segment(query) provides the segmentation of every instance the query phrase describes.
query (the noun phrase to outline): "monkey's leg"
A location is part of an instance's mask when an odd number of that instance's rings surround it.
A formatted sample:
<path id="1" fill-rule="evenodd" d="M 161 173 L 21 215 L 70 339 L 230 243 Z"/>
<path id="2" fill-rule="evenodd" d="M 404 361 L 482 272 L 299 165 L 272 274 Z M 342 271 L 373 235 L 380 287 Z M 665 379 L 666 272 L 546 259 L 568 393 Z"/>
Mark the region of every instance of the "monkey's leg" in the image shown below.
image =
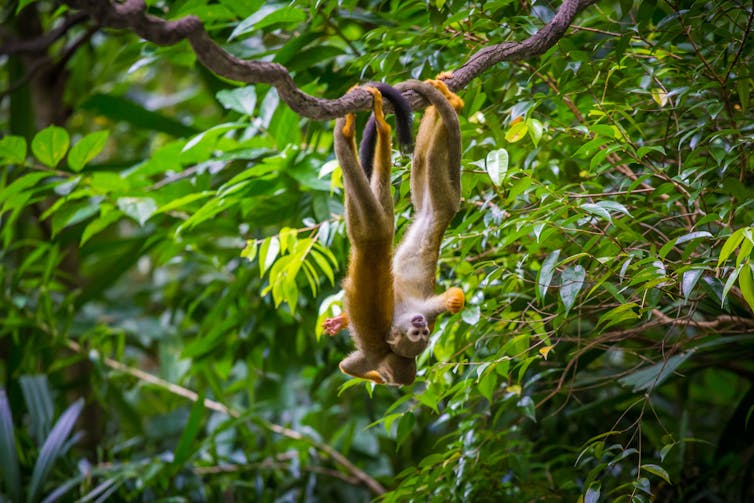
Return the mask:
<path id="1" fill-rule="evenodd" d="M 355 351 L 342 360 L 339 367 L 342 372 L 353 377 L 361 378 L 371 380 L 378 384 L 384 384 L 384 380 L 376 370 L 370 365 L 365 356 L 361 351 Z"/>
<path id="2" fill-rule="evenodd" d="M 373 113 L 375 121 L 377 136 L 373 162 L 373 171 L 370 183 L 373 192 L 376 198 L 381 204 L 386 218 L 393 222 L 393 202 L 390 182 L 392 167 L 392 157 L 391 128 L 385 119 L 382 106 L 382 96 L 377 88 L 371 87 L 365 88 L 373 94 Z"/>

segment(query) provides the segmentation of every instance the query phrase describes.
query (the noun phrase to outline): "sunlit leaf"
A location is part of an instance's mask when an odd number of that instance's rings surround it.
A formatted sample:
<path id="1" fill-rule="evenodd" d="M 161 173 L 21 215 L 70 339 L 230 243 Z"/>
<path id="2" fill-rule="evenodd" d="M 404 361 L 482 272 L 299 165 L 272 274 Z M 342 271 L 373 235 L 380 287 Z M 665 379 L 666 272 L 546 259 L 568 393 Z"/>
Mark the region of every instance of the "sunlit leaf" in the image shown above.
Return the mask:
<path id="1" fill-rule="evenodd" d="M 657 465 L 653 464 L 641 464 L 641 469 L 649 472 L 660 477 L 669 484 L 671 484 L 671 481 L 669 475 L 665 469 Z"/>
<path id="2" fill-rule="evenodd" d="M 86 135 L 73 146 L 69 152 L 67 161 L 69 166 L 72 170 L 77 172 L 82 170 L 85 165 L 99 154 L 106 144 L 109 133 L 108 131 L 98 131 Z"/>
<path id="3" fill-rule="evenodd" d="M 123 213 L 137 221 L 142 227 L 146 222 L 157 210 L 157 205 L 153 199 L 148 197 L 123 197 L 117 199 L 117 206 Z"/>
<path id="4" fill-rule="evenodd" d="M 60 161 L 64 158 L 68 149 L 70 140 L 68 133 L 65 129 L 55 126 L 49 126 L 36 134 L 32 140 L 31 145 L 32 152 L 41 163 L 52 168 L 56 167 Z"/>
<path id="5" fill-rule="evenodd" d="M 7 164 L 23 164 L 25 161 L 27 150 L 26 139 L 20 136 L 8 135 L 0 139 L 0 162 Z"/>
<path id="6" fill-rule="evenodd" d="M 493 183 L 497 186 L 499 186 L 507 173 L 509 160 L 508 152 L 505 149 L 501 148 L 499 149 L 488 153 L 485 160 L 485 167 Z"/>
<path id="7" fill-rule="evenodd" d="M 217 93 L 217 100 L 227 109 L 233 110 L 245 115 L 253 115 L 255 108 L 257 99 L 255 86 L 246 86 L 230 90 L 222 90 Z"/>
<path id="8" fill-rule="evenodd" d="M 528 126 L 526 122 L 518 122 L 509 128 L 505 135 L 505 140 L 511 143 L 514 143 L 519 141 L 525 137 L 528 131 Z"/>

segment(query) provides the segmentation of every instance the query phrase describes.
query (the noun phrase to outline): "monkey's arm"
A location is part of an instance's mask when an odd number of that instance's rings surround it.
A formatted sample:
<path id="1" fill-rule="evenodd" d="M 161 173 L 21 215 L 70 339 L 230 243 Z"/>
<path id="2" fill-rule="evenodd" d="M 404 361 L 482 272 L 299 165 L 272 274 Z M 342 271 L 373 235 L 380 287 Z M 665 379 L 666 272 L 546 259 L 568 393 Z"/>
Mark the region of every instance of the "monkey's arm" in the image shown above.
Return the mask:
<path id="1" fill-rule="evenodd" d="M 398 85 L 398 89 L 412 89 L 426 97 L 431 104 L 422 118 L 417 136 L 411 175 L 411 187 L 412 199 L 416 212 L 414 221 L 407 231 L 394 257 L 395 288 L 398 295 L 419 298 L 431 297 L 434 291 L 437 261 L 443 234 L 459 206 L 460 198 L 460 175 L 461 141 L 457 112 L 463 105 L 462 100 L 448 89 L 443 82 L 438 80 L 426 82 L 412 80 Z"/>

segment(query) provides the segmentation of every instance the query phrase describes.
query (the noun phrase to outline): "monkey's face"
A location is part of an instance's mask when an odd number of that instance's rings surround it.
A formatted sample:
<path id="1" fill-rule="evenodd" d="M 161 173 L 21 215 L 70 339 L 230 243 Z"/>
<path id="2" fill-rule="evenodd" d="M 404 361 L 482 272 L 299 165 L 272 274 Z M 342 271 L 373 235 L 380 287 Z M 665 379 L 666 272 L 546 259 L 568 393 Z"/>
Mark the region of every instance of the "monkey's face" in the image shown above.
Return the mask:
<path id="1" fill-rule="evenodd" d="M 423 314 L 417 313 L 413 313 L 401 317 L 395 320 L 391 328 L 391 332 L 387 340 L 392 351 L 396 354 L 403 357 L 412 358 L 418 355 L 428 346 L 430 330 L 429 322 Z"/>

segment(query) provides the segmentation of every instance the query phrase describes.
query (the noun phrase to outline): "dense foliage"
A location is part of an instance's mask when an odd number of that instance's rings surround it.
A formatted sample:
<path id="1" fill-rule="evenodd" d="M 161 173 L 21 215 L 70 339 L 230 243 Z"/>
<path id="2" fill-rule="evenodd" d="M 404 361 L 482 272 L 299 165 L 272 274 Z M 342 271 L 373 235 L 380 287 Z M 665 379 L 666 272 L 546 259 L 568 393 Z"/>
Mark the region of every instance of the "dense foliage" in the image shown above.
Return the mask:
<path id="1" fill-rule="evenodd" d="M 1 55 L 0 138 L 0 492 L 5 500 L 254 501 L 366 501 L 386 489 L 384 501 L 743 501 L 754 498 L 754 285 L 751 258 L 754 242 L 753 4 L 742 1 L 602 1 L 587 8 L 557 45 L 540 58 L 495 66 L 458 93 L 465 99 L 463 201 L 441 252 L 439 284 L 462 286 L 468 297 L 464 312 L 442 318 L 412 387 L 378 387 L 342 376 L 336 364 L 353 345 L 346 334 L 323 338 L 319 324 L 339 306 L 339 284 L 347 258 L 340 174 L 332 155 L 331 123 L 303 120 L 282 103 L 270 86 L 247 86 L 217 78 L 199 65 L 187 42 L 158 48 L 125 31 L 98 30 L 80 22 L 43 49 Z M 149 1 L 150 12 L 168 20 L 195 13 L 214 39 L 238 57 L 276 61 L 290 69 L 298 85 L 314 96 L 338 97 L 357 81 L 423 78 L 458 67 L 476 50 L 491 43 L 525 39 L 551 18 L 558 2 L 363 2 Z M 20 0 L 3 6 L 3 38 L 33 39 L 58 27 L 71 12 L 55 2 Z M 394 183 L 399 234 L 410 221 L 407 158 L 397 156 Z"/>

